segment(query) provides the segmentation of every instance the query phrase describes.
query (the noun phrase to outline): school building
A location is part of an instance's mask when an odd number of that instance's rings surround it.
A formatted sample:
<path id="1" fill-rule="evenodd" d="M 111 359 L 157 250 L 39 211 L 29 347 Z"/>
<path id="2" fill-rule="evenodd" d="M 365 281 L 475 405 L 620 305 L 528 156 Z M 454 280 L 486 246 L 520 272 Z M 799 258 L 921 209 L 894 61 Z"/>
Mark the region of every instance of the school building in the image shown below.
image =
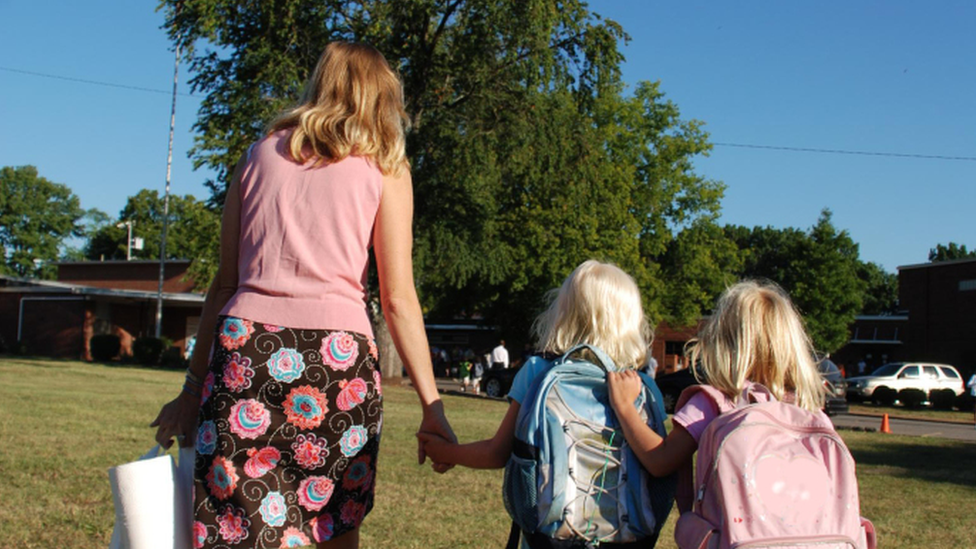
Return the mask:
<path id="1" fill-rule="evenodd" d="M 851 329 L 851 338 L 848 344 L 832 356 L 835 362 L 845 364 L 849 376 L 856 371 L 856 364 L 863 359 L 867 364 L 869 372 L 887 362 L 902 361 L 928 361 L 953 365 L 967 376 L 976 370 L 976 257 L 958 260 L 902 266 L 898 268 L 899 288 L 899 311 L 896 315 L 858 317 Z"/>
<path id="2" fill-rule="evenodd" d="M 133 340 L 143 336 L 154 336 L 159 276 L 159 261 L 135 261 L 65 262 L 59 264 L 57 281 L 45 281 L 0 275 L 0 316 L 6 320 L 0 324 L 0 348 L 11 350 L 21 347 L 30 355 L 91 360 L 90 338 L 98 334 L 115 334 L 121 339 L 123 356 L 131 356 Z M 204 298 L 203 294 L 193 291 L 193 284 L 186 275 L 190 260 L 166 261 L 164 274 L 162 324 L 161 335 L 183 350 L 188 337 L 195 335 Z"/>

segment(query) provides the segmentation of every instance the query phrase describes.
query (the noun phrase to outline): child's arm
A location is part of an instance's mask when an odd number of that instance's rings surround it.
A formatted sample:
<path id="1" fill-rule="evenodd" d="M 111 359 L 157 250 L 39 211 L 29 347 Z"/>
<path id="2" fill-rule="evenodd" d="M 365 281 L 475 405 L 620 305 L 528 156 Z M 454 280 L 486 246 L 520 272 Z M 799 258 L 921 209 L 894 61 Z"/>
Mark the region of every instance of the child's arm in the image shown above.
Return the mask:
<path id="1" fill-rule="evenodd" d="M 640 392 L 641 382 L 637 373 L 631 370 L 620 372 L 612 372 L 608 374 L 608 381 L 611 405 L 616 413 L 627 441 L 646 470 L 656 477 L 669 475 L 690 461 L 698 445 L 690 433 L 679 425 L 675 425 L 668 437 L 663 438 L 651 429 L 641 418 L 634 404 Z"/>
<path id="2" fill-rule="evenodd" d="M 436 463 L 456 465 L 479 469 L 496 469 L 504 467 L 511 453 L 514 437 L 515 425 L 520 407 L 519 403 L 513 401 L 497 430 L 492 438 L 465 444 L 451 443 L 438 436 L 425 433 L 418 433 L 418 437 L 424 444 L 426 455 Z"/>

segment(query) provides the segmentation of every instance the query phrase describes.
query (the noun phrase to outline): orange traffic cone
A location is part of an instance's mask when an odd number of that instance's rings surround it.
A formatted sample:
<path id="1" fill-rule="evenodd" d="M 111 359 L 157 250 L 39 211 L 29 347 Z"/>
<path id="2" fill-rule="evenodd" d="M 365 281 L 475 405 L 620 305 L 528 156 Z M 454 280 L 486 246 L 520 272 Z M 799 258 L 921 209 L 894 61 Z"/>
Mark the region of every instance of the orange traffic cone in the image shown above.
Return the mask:
<path id="1" fill-rule="evenodd" d="M 889 418 L 887 413 L 885 413 L 882 418 L 881 426 L 879 431 L 880 433 L 891 434 L 892 432 L 890 428 L 889 422 Z"/>

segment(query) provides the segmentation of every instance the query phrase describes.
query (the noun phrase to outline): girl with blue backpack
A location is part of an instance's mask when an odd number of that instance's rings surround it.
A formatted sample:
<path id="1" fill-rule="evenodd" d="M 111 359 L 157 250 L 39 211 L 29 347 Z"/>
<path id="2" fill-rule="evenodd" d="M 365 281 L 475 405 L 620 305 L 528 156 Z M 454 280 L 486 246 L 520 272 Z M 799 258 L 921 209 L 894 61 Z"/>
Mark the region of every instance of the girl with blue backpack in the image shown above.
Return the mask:
<path id="1" fill-rule="evenodd" d="M 451 443 L 439 437 L 418 432 L 428 457 L 438 463 L 488 469 L 506 468 L 504 498 L 514 523 L 508 547 L 514 547 L 520 530 L 523 547 L 591 547 L 596 545 L 619 548 L 652 547 L 673 502 L 673 483 L 662 479 L 658 490 L 626 445 L 610 406 L 606 377 L 607 371 L 632 371 L 644 364 L 652 334 L 642 308 L 639 287 L 627 273 L 611 264 L 590 260 L 579 265 L 557 290 L 550 292 L 551 303 L 532 325 L 540 356 L 531 356 L 518 372 L 508 393 L 509 407 L 493 438 L 465 444 Z M 633 398 L 635 414 L 653 431 L 663 435 L 665 417 L 659 392 L 650 377 L 642 376 L 646 388 Z"/>

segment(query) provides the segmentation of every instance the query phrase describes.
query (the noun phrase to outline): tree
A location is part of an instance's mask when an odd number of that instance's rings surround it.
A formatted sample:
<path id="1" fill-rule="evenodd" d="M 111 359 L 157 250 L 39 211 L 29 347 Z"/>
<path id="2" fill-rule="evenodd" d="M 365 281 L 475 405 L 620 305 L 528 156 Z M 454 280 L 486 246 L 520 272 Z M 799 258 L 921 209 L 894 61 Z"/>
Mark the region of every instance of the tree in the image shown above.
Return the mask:
<path id="1" fill-rule="evenodd" d="M 63 243 L 67 238 L 84 234 L 81 220 L 85 212 L 81 209 L 79 198 L 65 185 L 52 182 L 38 175 L 38 170 L 34 166 L 8 167 L 0 168 L 0 241 L 3 247 L 3 260 L 0 264 L 0 272 L 25 277 L 54 278 L 56 271 L 53 262 L 58 259 Z"/>
<path id="2" fill-rule="evenodd" d="M 871 262 L 861 262 L 858 268 L 858 276 L 865 284 L 865 290 L 863 298 L 862 314 L 871 315 L 891 314 L 897 312 L 898 302 L 898 278 L 896 274 L 887 272 L 878 264 Z"/>
<path id="3" fill-rule="evenodd" d="M 191 195 L 181 196 L 171 194 L 170 198 L 166 253 L 167 259 L 194 259 L 190 274 L 200 287 L 206 288 L 216 269 L 216 263 L 209 258 L 216 257 L 219 244 L 219 216 L 207 208 L 205 204 Z M 143 190 L 128 198 L 116 221 L 104 224 L 91 235 L 85 250 L 86 258 L 93 260 L 120 260 L 126 258 L 128 229 L 117 224 L 127 221 L 133 222 L 132 231 L 133 238 L 142 238 L 145 244 L 143 250 L 133 250 L 133 257 L 139 259 L 159 259 L 163 216 L 164 200 L 156 190 Z"/>
<path id="4" fill-rule="evenodd" d="M 804 318 L 807 330 L 818 351 L 830 353 L 835 351 L 846 343 L 849 337 L 848 328 L 862 309 L 863 295 L 867 285 L 859 276 L 858 246 L 845 231 L 838 231 L 833 225 L 831 211 L 824 209 L 815 225 L 805 232 L 794 228 L 780 229 L 757 227 L 751 230 L 741 227 L 728 227 L 726 231 L 736 242 L 743 255 L 743 267 L 741 275 L 746 278 L 763 278 L 777 283 L 787 291 Z"/>
<path id="5" fill-rule="evenodd" d="M 660 263 L 670 257 L 695 258 L 697 244 L 717 235 L 704 228 L 718 213 L 724 185 L 694 174 L 691 159 L 711 149 L 700 122 L 682 120 L 677 106 L 665 98 L 657 83 L 639 83 L 629 95 L 620 77 L 619 41 L 628 39 L 618 24 L 591 13 L 581 0 L 409 0 L 395 3 L 378 0 L 282 0 L 242 4 L 223 0 L 165 1 L 171 38 L 180 42 L 191 66 L 193 91 L 204 94 L 195 128 L 199 132 L 191 154 L 196 165 L 215 169 L 210 205 L 220 206 L 233 166 L 271 118 L 293 102 L 326 43 L 336 40 L 368 42 L 382 51 L 402 77 L 413 126 L 406 143 L 415 185 L 415 272 L 424 309 L 430 319 L 448 319 L 477 312 L 500 327 L 515 346 L 526 339 L 530 322 L 544 304 L 544 293 L 555 286 L 580 262 L 591 257 L 614 261 L 637 278 L 653 321 L 669 317 Z M 696 309 L 717 286 L 712 278 L 693 291 Z M 725 259 L 714 258 L 698 266 L 711 277 Z M 671 254 L 667 255 L 676 234 L 697 226 Z M 689 306 L 678 313 L 682 319 L 692 316 Z"/>
<path id="6" fill-rule="evenodd" d="M 966 245 L 961 245 L 950 241 L 948 245 L 938 244 L 935 248 L 930 249 L 928 258 L 930 262 L 937 262 L 976 257 L 976 250 L 972 251 L 967 251 Z"/>

